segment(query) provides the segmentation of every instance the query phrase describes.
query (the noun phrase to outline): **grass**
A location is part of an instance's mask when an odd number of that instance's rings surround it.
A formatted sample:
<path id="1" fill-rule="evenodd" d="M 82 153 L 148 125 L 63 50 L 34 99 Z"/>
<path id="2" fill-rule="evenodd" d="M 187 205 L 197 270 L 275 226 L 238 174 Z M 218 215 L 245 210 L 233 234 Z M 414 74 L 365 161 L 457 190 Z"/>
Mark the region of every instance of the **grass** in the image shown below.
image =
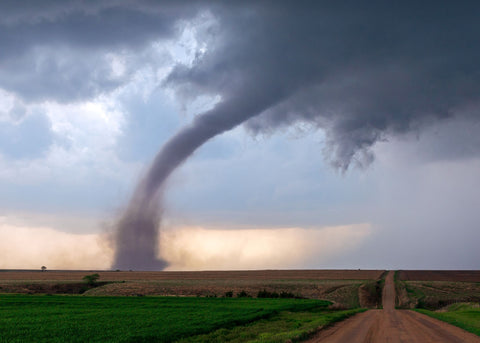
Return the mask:
<path id="1" fill-rule="evenodd" d="M 251 325 L 257 333 L 257 338 L 263 342 L 275 342 L 282 335 L 290 337 L 300 337 L 316 327 L 341 319 L 359 310 L 335 312 L 328 310 L 329 302 L 317 300 L 293 299 L 209 298 L 177 297 L 108 297 L 25 295 L 0 295 L 0 342 L 152 342 L 170 342 L 189 337 L 218 332 L 229 332 L 233 334 L 240 326 Z M 285 324 L 285 329 L 281 332 L 277 329 Z"/>
<path id="2" fill-rule="evenodd" d="M 480 301 L 480 283 L 466 282 L 432 281 L 401 281 L 397 283 L 397 294 L 401 294 L 403 286 L 403 291 L 409 299 L 404 301 L 407 306 L 426 309 L 429 310 L 436 310 L 457 302 L 476 302 Z"/>
<path id="3" fill-rule="evenodd" d="M 360 307 L 359 294 L 359 288 L 363 283 L 357 281 L 345 284 L 333 284 L 325 288 L 322 294 L 322 298 L 335 302 L 346 308 L 350 308 L 351 309 Z"/>
<path id="4" fill-rule="evenodd" d="M 446 322 L 459 327 L 465 330 L 480 336 L 480 308 L 478 304 L 460 303 L 447 307 L 446 311 L 431 311 L 423 309 L 417 309 L 416 311 Z"/>

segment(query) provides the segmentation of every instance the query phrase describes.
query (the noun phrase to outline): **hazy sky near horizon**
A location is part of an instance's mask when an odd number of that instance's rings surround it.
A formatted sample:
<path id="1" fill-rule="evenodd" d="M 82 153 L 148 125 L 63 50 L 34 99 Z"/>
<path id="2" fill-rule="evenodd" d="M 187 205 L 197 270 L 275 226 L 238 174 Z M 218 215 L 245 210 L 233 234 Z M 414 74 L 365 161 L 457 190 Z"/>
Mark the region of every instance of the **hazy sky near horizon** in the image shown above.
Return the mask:
<path id="1" fill-rule="evenodd" d="M 0 268 L 108 268 L 112 255 L 108 234 L 116 217 L 128 201 L 134 186 L 166 139 L 207 111 L 222 105 L 228 121 L 238 103 L 257 110 L 245 115 L 245 123 L 208 141 L 171 177 L 164 197 L 165 220 L 162 224 L 162 255 L 176 269 L 307 268 L 480 269 L 480 88 L 479 5 L 474 2 L 375 2 L 265 1 L 261 2 L 155 1 L 118 2 L 112 1 L 2 1 L 0 11 Z"/>

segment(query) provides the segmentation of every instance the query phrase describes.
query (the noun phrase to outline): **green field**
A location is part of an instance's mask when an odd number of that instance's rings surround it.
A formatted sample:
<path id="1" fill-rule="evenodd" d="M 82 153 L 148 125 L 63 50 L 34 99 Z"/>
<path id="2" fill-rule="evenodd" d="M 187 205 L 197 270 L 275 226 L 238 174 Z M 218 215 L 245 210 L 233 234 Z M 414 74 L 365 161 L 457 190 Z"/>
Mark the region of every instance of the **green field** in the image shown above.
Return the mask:
<path id="1" fill-rule="evenodd" d="M 236 332 L 248 333 L 241 342 L 260 340 L 264 342 L 275 342 L 304 337 L 318 327 L 343 318 L 360 310 L 334 311 L 328 309 L 330 302 L 317 300 L 289 299 L 213 298 L 175 297 L 108 297 L 23 295 L 5 294 L 0 296 L 0 342 L 169 342 L 190 338 L 192 342 L 205 341 L 215 341 L 214 336 L 224 342 L 228 337 L 234 338 L 238 336 Z"/>
<path id="2" fill-rule="evenodd" d="M 478 304 L 474 304 L 458 303 L 450 306 L 443 311 L 432 311 L 421 309 L 417 309 L 418 312 L 425 314 L 437 319 L 444 321 L 480 336 L 480 307 Z"/>

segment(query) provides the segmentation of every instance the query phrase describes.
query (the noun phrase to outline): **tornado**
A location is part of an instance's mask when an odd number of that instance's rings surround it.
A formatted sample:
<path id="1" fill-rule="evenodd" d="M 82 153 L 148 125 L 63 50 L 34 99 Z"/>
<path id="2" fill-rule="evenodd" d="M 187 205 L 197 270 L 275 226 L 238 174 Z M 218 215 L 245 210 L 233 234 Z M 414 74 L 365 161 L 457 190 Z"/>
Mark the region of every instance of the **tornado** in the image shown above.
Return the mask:
<path id="1" fill-rule="evenodd" d="M 200 96 L 214 96 L 222 99 L 212 109 L 196 116 L 191 123 L 172 136 L 163 146 L 137 186 L 116 227 L 114 269 L 159 270 L 165 268 L 167 262 L 159 260 L 158 244 L 163 212 L 163 194 L 170 175 L 208 140 L 245 122 L 245 129 L 252 134 L 270 133 L 300 124 L 324 132 L 323 152 L 326 162 L 343 174 L 352 166 L 362 168 L 368 167 L 374 160 L 374 145 L 391 137 L 407 137 L 438 123 L 458 120 L 472 123 L 471 127 L 478 127 L 480 98 L 478 90 L 480 86 L 478 37 L 479 26 L 477 5 L 445 6 L 436 9 L 426 6 L 397 6 L 394 10 L 389 4 L 373 3 L 369 6 L 337 3 L 326 5 L 318 1 L 302 7 L 293 1 L 281 1 L 272 6 L 269 2 L 242 2 L 233 6 L 225 2 L 199 2 L 197 9 L 191 12 L 181 6 L 172 10 L 178 18 L 192 18 L 193 12 L 205 10 L 212 15 L 213 23 L 198 26 L 198 47 L 205 45 L 190 63 L 177 63 L 161 85 L 172 88 L 180 99 L 194 99 Z M 461 147 L 462 154 L 477 156 L 476 150 Z M 439 150 L 435 153 L 448 159 L 453 155 Z M 462 25 L 452 24 L 450 18 L 461 18 Z M 174 31 L 166 31 L 166 37 L 174 37 Z M 428 17 L 428 21 L 414 19 Z"/>
<path id="2" fill-rule="evenodd" d="M 129 203 L 116 225 L 115 240 L 115 255 L 112 269 L 129 270 L 162 270 L 168 265 L 166 261 L 159 259 L 159 234 L 163 212 L 162 203 L 162 198 L 164 187 L 170 175 L 192 155 L 194 151 L 215 136 L 232 129 L 240 124 L 271 106 L 278 97 L 278 93 L 267 101 L 263 98 L 255 99 L 256 95 L 251 95 L 250 101 L 243 102 L 236 99 L 219 103 L 211 110 L 197 116 L 189 126 L 185 127 L 169 139 L 158 152 L 146 174 L 137 185 Z"/>

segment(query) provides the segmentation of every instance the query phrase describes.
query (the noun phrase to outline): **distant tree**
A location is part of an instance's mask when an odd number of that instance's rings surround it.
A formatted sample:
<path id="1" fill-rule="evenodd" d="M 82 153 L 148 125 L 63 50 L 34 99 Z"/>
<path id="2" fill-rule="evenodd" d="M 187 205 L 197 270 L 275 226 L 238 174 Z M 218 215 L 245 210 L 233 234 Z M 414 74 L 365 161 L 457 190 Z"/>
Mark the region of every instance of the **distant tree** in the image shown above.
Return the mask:
<path id="1" fill-rule="evenodd" d="M 44 272 L 48 269 L 47 268 L 46 266 L 42 266 L 41 269 L 42 272 Z"/>
<path id="2" fill-rule="evenodd" d="M 96 284 L 96 282 L 99 278 L 100 277 L 99 274 L 95 273 L 96 274 L 87 275 L 82 278 L 89 286 L 95 286 Z"/>
<path id="3" fill-rule="evenodd" d="M 250 295 L 244 290 L 240 291 L 242 292 L 237 293 L 237 297 L 239 298 L 250 297 Z"/>

